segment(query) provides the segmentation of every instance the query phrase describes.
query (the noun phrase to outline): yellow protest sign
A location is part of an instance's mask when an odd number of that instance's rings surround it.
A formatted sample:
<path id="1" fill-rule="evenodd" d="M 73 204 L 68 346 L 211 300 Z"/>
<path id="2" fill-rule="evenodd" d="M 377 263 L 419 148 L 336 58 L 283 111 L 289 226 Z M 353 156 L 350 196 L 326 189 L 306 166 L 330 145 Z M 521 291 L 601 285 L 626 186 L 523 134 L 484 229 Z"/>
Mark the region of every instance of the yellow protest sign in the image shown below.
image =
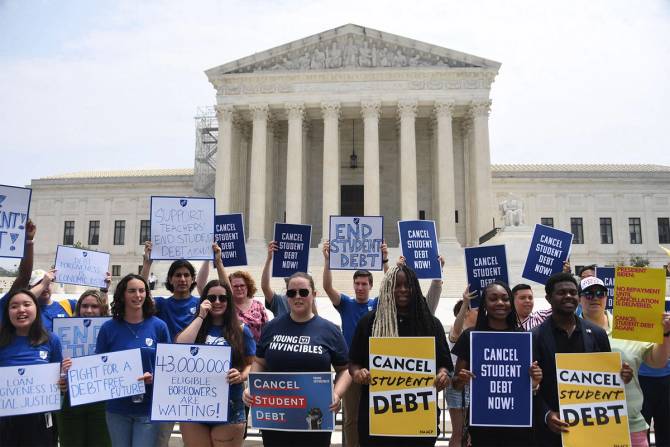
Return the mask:
<path id="1" fill-rule="evenodd" d="M 613 313 L 614 317 L 612 337 L 614 338 L 663 343 L 662 317 L 665 306 L 665 273 L 663 269 L 630 267 L 617 267 L 615 272 L 614 305 Z"/>
<path id="2" fill-rule="evenodd" d="M 621 367 L 621 353 L 601 353 L 556 354 L 556 368 L 560 413 L 560 418 L 569 424 L 569 432 L 562 434 L 562 447 L 627 447 L 631 446 L 628 423 L 627 408 L 623 381 L 619 375 Z"/>
<path id="3" fill-rule="evenodd" d="M 373 338 L 369 338 L 370 368 L 370 406 L 369 410 L 370 424 L 370 434 L 377 436 L 420 436 L 433 437 L 437 435 L 437 405 L 436 392 L 433 383 L 436 374 L 435 341 L 432 337 Z"/>

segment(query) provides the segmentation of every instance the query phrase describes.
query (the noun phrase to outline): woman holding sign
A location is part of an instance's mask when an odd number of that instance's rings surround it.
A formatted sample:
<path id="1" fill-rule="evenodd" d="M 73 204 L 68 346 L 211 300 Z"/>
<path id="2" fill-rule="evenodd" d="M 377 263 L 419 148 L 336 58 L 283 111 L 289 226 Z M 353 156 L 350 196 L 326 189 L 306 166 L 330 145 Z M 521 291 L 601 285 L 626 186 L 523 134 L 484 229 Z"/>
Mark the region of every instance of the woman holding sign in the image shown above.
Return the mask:
<path id="1" fill-rule="evenodd" d="M 228 286 L 217 280 L 212 280 L 204 286 L 196 318 L 176 338 L 176 343 L 201 343 L 215 345 L 231 346 L 232 355 L 231 367 L 228 372 L 229 391 L 228 414 L 228 422 L 222 424 L 184 423 L 180 424 L 185 446 L 205 446 L 242 447 L 245 424 L 245 412 L 242 397 L 245 382 L 249 374 L 255 353 L 256 345 L 249 328 L 238 320 L 232 300 L 232 293 Z"/>
<path id="2" fill-rule="evenodd" d="M 46 332 L 42 322 L 40 309 L 36 296 L 28 290 L 23 289 L 13 293 L 5 300 L 2 315 L 3 323 L 0 327 L 0 367 L 32 365 L 62 362 L 61 342 L 55 334 Z M 57 433 L 51 413 L 38 413 L 4 417 L 0 418 L 0 446 L 28 445 L 57 446 Z"/>

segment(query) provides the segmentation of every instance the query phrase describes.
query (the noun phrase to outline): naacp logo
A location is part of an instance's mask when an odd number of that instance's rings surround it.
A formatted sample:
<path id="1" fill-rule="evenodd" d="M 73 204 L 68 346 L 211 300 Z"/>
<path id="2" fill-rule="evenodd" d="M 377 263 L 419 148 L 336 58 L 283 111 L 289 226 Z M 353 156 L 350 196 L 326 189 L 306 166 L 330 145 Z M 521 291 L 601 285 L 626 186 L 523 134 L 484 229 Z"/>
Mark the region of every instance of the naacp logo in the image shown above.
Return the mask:
<path id="1" fill-rule="evenodd" d="M 18 374 L 20 375 L 24 375 L 25 371 L 25 368 L 18 368 Z"/>
<path id="2" fill-rule="evenodd" d="M 46 360 L 48 355 L 48 352 L 46 351 L 40 351 L 39 355 L 41 359 Z"/>
<path id="3" fill-rule="evenodd" d="M 91 324 L 91 320 L 89 319 L 84 319 L 83 322 L 84 327 L 89 327 Z"/>
<path id="4" fill-rule="evenodd" d="M 187 205 L 188 201 L 185 199 L 181 199 L 179 202 L 182 207 L 185 207 Z"/>
<path id="5" fill-rule="evenodd" d="M 190 350 L 190 352 L 192 356 L 196 356 L 198 354 L 199 350 L 199 348 L 197 347 L 191 347 Z"/>
<path id="6" fill-rule="evenodd" d="M 102 358 L 101 359 L 103 363 L 106 363 L 108 360 L 108 356 L 104 355 L 100 357 Z"/>
<path id="7" fill-rule="evenodd" d="M 147 346 L 151 347 L 153 344 L 153 339 L 150 338 L 146 338 L 145 341 L 146 346 Z"/>
<path id="8" fill-rule="evenodd" d="M 309 344 L 310 342 L 310 336 L 300 336 L 298 343 L 301 344 Z"/>

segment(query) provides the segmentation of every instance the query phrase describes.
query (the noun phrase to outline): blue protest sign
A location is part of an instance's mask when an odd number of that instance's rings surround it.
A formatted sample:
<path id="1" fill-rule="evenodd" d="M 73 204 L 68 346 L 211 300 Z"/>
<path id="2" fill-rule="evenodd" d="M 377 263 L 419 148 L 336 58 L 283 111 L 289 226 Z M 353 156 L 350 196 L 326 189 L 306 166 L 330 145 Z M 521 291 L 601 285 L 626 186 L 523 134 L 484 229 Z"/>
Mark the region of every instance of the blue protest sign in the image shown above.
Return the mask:
<path id="1" fill-rule="evenodd" d="M 436 230 L 434 221 L 424 220 L 414 220 L 412 221 L 398 221 L 398 228 L 401 248 L 407 266 L 413 269 L 419 279 L 441 279 L 441 265 L 440 267 Z"/>
<path id="2" fill-rule="evenodd" d="M 306 225 L 275 223 L 274 234 L 274 239 L 277 243 L 278 249 L 273 256 L 272 277 L 288 277 L 297 272 L 308 272 L 309 252 L 311 236 L 311 225 Z"/>
<path id="3" fill-rule="evenodd" d="M 151 414 L 151 421 L 185 421 L 222 423 L 228 421 L 228 405 L 229 387 L 227 376 L 231 363 L 231 346 L 175 344 L 167 344 L 159 343 L 157 346 Z"/>
<path id="4" fill-rule="evenodd" d="M 470 426 L 525 427 L 532 427 L 532 384 L 529 372 L 532 360 L 532 334 L 528 332 L 485 332 L 473 331 L 470 335 L 470 366 L 475 378 L 471 379 L 470 394 Z"/>
<path id="5" fill-rule="evenodd" d="M 243 219 L 242 214 L 231 214 L 227 215 L 219 215 L 215 216 L 215 226 L 214 241 L 218 244 L 222 251 L 221 255 L 223 263 L 225 267 L 240 266 L 247 265 L 247 257 L 246 252 Z"/>
<path id="6" fill-rule="evenodd" d="M 60 376 L 60 363 L 50 363 L 32 365 L 0 367 L 0 417 L 20 415 L 60 410 L 61 404 L 61 393 L 58 384 Z"/>
<path id="7" fill-rule="evenodd" d="M 55 282 L 63 284 L 71 284 L 104 288 L 108 286 L 105 282 L 106 274 L 109 270 L 110 258 L 110 254 L 102 252 L 94 251 L 59 245 L 57 249 L 55 264 L 56 271 L 55 276 Z"/>
<path id="8" fill-rule="evenodd" d="M 505 245 L 496 245 L 494 246 L 485 246 L 465 248 L 465 259 L 468 282 L 471 292 L 478 292 L 474 299 L 470 302 L 473 308 L 478 306 L 482 290 L 489 284 L 497 280 L 509 283 Z"/>
<path id="9" fill-rule="evenodd" d="M 4 185 L 0 185 L 0 258 L 22 258 L 24 254 L 26 225 L 28 220 L 32 189 Z"/>
<path id="10" fill-rule="evenodd" d="M 383 216 L 363 216 L 359 217 L 339 216 L 330 216 L 329 234 L 330 252 L 330 270 L 356 270 L 363 269 L 373 271 L 381 271 L 383 268 L 381 250 L 381 246 L 383 242 Z"/>
<path id="11" fill-rule="evenodd" d="M 83 317 L 70 317 L 62 318 L 58 317 L 53 319 L 53 332 L 61 339 L 63 358 L 72 357 L 70 358 L 79 357 L 95 354 L 96 343 L 98 334 L 102 325 L 111 319 L 111 317 L 97 317 L 93 318 Z"/>
<path id="12" fill-rule="evenodd" d="M 530 246 L 529 251 L 523 271 L 522 277 L 544 285 L 550 276 L 563 270 L 563 264 L 568 258 L 573 237 L 572 233 L 559 230 L 552 227 L 536 224 Z"/>
<path id="13" fill-rule="evenodd" d="M 615 267 L 596 267 L 596 277 L 602 280 L 608 292 L 607 293 L 606 310 L 611 311 L 613 310 L 614 295 L 614 291 Z"/>
<path id="14" fill-rule="evenodd" d="M 177 259 L 200 260 L 212 260 L 212 243 L 214 239 L 215 198 L 176 197 L 152 196 L 150 208 L 150 223 L 151 239 L 153 246 L 151 253 L 151 260 L 172 260 Z"/>
<path id="15" fill-rule="evenodd" d="M 252 397 L 251 415 L 253 428 L 266 429 L 288 431 L 333 431 L 335 426 L 335 414 L 329 410 L 329 406 L 332 400 L 332 375 L 328 372 L 322 373 L 250 373 L 249 378 L 250 393 Z"/>

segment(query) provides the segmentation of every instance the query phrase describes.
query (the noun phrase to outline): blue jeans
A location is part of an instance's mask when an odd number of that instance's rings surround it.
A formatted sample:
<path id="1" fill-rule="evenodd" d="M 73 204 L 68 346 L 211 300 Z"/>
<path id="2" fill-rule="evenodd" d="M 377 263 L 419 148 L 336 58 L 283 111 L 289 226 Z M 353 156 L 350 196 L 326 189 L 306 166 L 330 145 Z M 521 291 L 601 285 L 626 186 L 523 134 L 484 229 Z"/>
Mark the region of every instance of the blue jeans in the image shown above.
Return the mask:
<path id="1" fill-rule="evenodd" d="M 106 412 L 106 419 L 109 433 L 113 447 L 153 447 L 156 442 L 160 425 L 152 423 L 148 416 L 138 416 L 118 414 L 119 413 Z"/>

